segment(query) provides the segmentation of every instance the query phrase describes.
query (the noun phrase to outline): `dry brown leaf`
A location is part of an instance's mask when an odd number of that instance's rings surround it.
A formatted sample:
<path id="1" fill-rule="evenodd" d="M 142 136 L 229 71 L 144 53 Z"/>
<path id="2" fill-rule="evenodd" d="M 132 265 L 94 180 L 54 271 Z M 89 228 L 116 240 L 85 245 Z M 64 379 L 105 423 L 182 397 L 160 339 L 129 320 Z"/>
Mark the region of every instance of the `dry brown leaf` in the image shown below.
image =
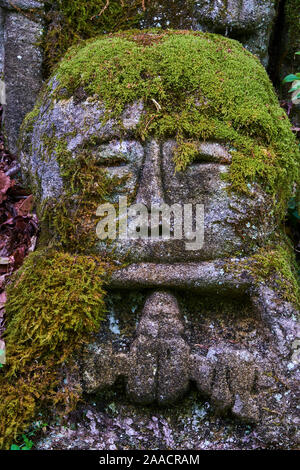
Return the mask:
<path id="1" fill-rule="evenodd" d="M 4 172 L 0 170 L 0 205 L 6 198 L 6 193 L 8 189 L 9 189 L 11 185 L 11 181 L 9 177 Z"/>
<path id="2" fill-rule="evenodd" d="M 33 204 L 33 196 L 31 195 L 29 195 L 26 199 L 22 200 L 15 204 L 15 207 L 18 215 L 22 216 L 26 216 L 27 214 L 31 212 Z"/>

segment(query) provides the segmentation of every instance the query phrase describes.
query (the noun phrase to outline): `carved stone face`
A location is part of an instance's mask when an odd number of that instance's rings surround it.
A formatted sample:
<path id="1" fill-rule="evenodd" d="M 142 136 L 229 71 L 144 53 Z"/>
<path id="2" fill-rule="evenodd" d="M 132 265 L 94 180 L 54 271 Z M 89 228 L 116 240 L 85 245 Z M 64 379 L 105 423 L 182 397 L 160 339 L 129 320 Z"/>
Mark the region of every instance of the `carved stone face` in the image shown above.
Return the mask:
<path id="1" fill-rule="evenodd" d="M 274 375 L 284 375 L 290 359 L 290 344 L 296 336 L 296 327 L 292 318 L 296 310 L 265 286 L 257 287 L 247 269 L 239 269 L 239 263 L 235 256 L 245 257 L 257 247 L 262 245 L 275 228 L 267 196 L 256 183 L 250 186 L 250 196 L 237 196 L 228 192 L 223 176 L 228 170 L 231 163 L 231 150 L 229 146 L 213 141 L 198 143 L 199 154 L 185 172 L 175 172 L 173 156 L 176 144 L 174 140 L 150 140 L 145 143 L 132 136 L 143 112 L 143 104 L 137 103 L 128 107 L 123 114 L 123 135 L 113 121 L 102 121 L 104 111 L 100 105 L 88 99 L 78 104 L 73 97 L 68 100 L 55 101 L 52 106 L 45 102 L 31 134 L 30 147 L 24 142 L 21 158 L 24 172 L 30 173 L 38 183 L 41 201 L 50 198 L 59 199 L 65 189 L 55 151 L 43 142 L 43 135 L 53 135 L 54 127 L 56 138 L 65 140 L 74 159 L 85 146 L 110 176 L 127 177 L 109 196 L 110 201 L 116 203 L 119 196 L 125 195 L 131 203 L 143 203 L 149 210 L 152 204 L 204 204 L 204 245 L 200 250 L 186 251 L 185 241 L 155 239 L 115 240 L 110 244 L 97 241 L 97 253 L 112 253 L 121 263 L 125 258 L 129 265 L 113 273 L 109 284 L 108 307 L 109 316 L 95 340 L 86 350 L 81 365 L 83 389 L 88 393 L 94 393 L 108 386 L 113 386 L 119 377 L 125 378 L 127 395 L 135 402 L 148 404 L 155 402 L 162 404 L 173 402 L 188 391 L 191 383 L 195 383 L 200 393 L 206 395 L 220 411 L 230 411 L 240 418 L 258 422 L 266 409 L 270 408 L 268 399 L 278 388 Z"/>
<path id="2" fill-rule="evenodd" d="M 194 382 L 201 394 L 209 397 L 216 409 L 222 412 L 229 411 L 239 418 L 258 422 L 265 403 L 265 393 L 275 384 L 268 375 L 276 366 L 278 343 L 268 328 L 275 332 L 271 317 L 276 296 L 266 300 L 266 292 L 255 293 L 250 275 L 243 271 L 235 275 L 227 265 L 230 254 L 251 252 L 253 247 L 264 241 L 274 228 L 273 216 L 266 214 L 268 199 L 258 185 L 254 184 L 248 197 L 236 196 L 226 191 L 226 183 L 222 177 L 228 170 L 231 160 L 230 147 L 216 142 L 199 142 L 199 155 L 185 172 L 176 172 L 173 158 L 176 145 L 174 140 L 158 141 L 154 139 L 145 144 L 131 139 L 115 139 L 97 148 L 100 163 L 110 175 L 127 176 L 126 183 L 111 194 L 111 202 L 117 202 L 119 196 L 126 195 L 132 204 L 142 203 L 150 210 L 152 204 L 204 204 L 204 245 L 200 250 L 186 251 L 184 240 L 142 239 L 113 241 L 111 245 L 99 243 L 98 250 L 106 254 L 111 250 L 115 257 L 129 261 L 129 266 L 113 273 L 110 283 L 110 318 L 97 339 L 86 350 L 82 365 L 82 378 L 84 390 L 90 394 L 112 385 L 121 377 L 125 380 L 127 396 L 134 402 L 144 404 L 168 404 L 183 396 Z"/>
<path id="3" fill-rule="evenodd" d="M 97 148 L 99 160 L 110 176 L 123 176 L 129 179 L 112 194 L 110 200 L 117 203 L 120 196 L 126 196 L 130 204 L 144 204 L 150 212 L 152 206 L 163 207 L 164 203 L 170 207 L 175 204 L 183 208 L 185 204 L 192 204 L 194 209 L 199 205 L 204 205 L 204 243 L 200 249 L 188 249 L 183 229 L 183 240 L 176 239 L 171 235 L 171 239 L 164 239 L 160 236 L 130 240 L 116 240 L 110 245 L 99 243 L 100 252 L 114 251 L 114 257 L 118 254 L 133 262 L 153 261 L 158 262 L 173 262 L 199 260 L 209 260 L 226 257 L 233 254 L 250 253 L 253 248 L 264 241 L 274 228 L 272 216 L 267 213 L 269 200 L 257 184 L 252 184 L 250 197 L 232 195 L 226 190 L 228 186 L 223 177 L 228 171 L 231 161 L 230 147 L 216 142 L 198 142 L 198 155 L 185 171 L 175 171 L 174 156 L 176 142 L 172 140 L 161 141 L 151 140 L 146 144 L 133 140 L 114 140 Z"/>
<path id="4" fill-rule="evenodd" d="M 136 140 L 115 138 L 95 149 L 100 163 L 111 176 L 127 176 L 126 182 L 109 197 L 113 203 L 124 194 L 131 203 L 143 203 L 149 210 L 153 204 L 204 204 L 204 245 L 200 250 L 186 251 L 184 240 L 143 239 L 125 240 L 116 239 L 110 245 L 99 241 L 98 250 L 106 254 L 111 250 L 115 257 L 129 261 L 129 266 L 113 273 L 109 288 L 109 319 L 94 343 L 87 348 L 82 365 L 82 379 L 85 392 L 93 393 L 113 384 L 121 377 L 125 380 L 127 396 L 134 402 L 144 404 L 168 404 L 188 393 L 191 383 L 195 383 L 200 393 L 208 397 L 219 411 L 229 411 L 240 418 L 258 422 L 265 401 L 264 394 L 273 384 L 267 373 L 275 367 L 278 344 L 268 329 L 271 323 L 272 308 L 264 298 L 265 292 L 255 293 L 251 277 L 245 270 L 236 275 L 233 268 L 228 268 L 229 256 L 237 252 L 247 254 L 274 229 L 272 215 L 266 215 L 268 199 L 258 185 L 253 185 L 251 196 L 243 197 L 228 193 L 222 175 L 227 173 L 231 160 L 230 147 L 214 142 L 199 142 L 199 155 L 185 172 L 175 172 L 174 158 L 175 140 L 160 141 L 154 139 L 145 144 Z"/>

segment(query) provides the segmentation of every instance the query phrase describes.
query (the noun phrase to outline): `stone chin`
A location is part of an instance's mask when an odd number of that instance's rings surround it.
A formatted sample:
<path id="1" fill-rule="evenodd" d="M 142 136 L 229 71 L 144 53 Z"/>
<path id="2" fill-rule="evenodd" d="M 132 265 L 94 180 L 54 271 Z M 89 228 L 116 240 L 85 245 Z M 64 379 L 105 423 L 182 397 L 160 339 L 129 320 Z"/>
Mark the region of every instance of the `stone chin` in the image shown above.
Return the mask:
<path id="1" fill-rule="evenodd" d="M 289 351 L 288 338 L 296 338 L 295 323 L 291 320 L 283 320 L 279 313 L 278 304 L 279 298 L 268 288 L 254 289 L 250 278 L 244 273 L 237 279 L 222 273 L 221 267 L 204 262 L 201 266 L 188 263 L 184 265 L 133 265 L 114 274 L 110 284 L 111 303 L 108 324 L 86 349 L 80 362 L 83 390 L 89 394 L 96 394 L 109 387 L 113 387 L 119 378 L 123 378 L 127 397 L 133 402 L 145 405 L 152 404 L 167 405 L 176 401 L 188 392 L 193 382 L 202 396 L 207 396 L 218 412 L 223 413 L 229 412 L 240 419 L 257 423 L 266 419 L 269 398 L 277 388 L 275 377 L 280 376 L 287 365 Z M 128 293 L 132 290 L 133 296 L 137 289 L 144 296 L 137 314 L 130 314 L 137 326 L 128 331 L 128 325 L 123 317 L 122 310 L 134 311 Z M 288 303 L 281 303 L 288 317 L 293 314 L 293 309 Z M 279 368 L 278 356 L 283 359 Z"/>

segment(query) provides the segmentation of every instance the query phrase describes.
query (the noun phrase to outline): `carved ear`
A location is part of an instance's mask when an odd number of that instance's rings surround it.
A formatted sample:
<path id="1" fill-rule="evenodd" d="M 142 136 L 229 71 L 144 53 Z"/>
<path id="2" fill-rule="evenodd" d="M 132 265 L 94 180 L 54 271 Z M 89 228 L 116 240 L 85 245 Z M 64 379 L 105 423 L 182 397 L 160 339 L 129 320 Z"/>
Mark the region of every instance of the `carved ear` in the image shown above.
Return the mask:
<path id="1" fill-rule="evenodd" d="M 274 344 L 282 359 L 288 359 L 291 353 L 291 346 L 293 342 L 299 340 L 300 334 L 300 325 L 295 320 L 299 316 L 299 311 L 290 303 L 282 300 L 274 290 L 265 285 L 261 285 L 256 289 L 254 294 L 251 298 L 254 306 L 264 323 L 269 329 L 274 339 Z"/>

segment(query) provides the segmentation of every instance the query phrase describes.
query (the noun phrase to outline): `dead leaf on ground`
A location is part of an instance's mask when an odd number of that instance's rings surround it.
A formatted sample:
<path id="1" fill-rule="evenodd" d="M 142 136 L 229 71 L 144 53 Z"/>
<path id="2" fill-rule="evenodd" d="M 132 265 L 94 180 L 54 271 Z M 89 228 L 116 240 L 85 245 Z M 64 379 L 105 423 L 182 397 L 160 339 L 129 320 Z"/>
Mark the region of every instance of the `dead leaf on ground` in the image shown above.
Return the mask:
<path id="1" fill-rule="evenodd" d="M 15 207 L 18 215 L 21 216 L 26 216 L 31 212 L 33 204 L 33 196 L 31 195 L 29 195 L 26 199 L 22 200 L 15 204 Z"/>
<path id="2" fill-rule="evenodd" d="M 6 194 L 11 185 L 11 181 L 10 177 L 6 175 L 3 171 L 0 170 L 0 204 L 7 198 Z"/>

